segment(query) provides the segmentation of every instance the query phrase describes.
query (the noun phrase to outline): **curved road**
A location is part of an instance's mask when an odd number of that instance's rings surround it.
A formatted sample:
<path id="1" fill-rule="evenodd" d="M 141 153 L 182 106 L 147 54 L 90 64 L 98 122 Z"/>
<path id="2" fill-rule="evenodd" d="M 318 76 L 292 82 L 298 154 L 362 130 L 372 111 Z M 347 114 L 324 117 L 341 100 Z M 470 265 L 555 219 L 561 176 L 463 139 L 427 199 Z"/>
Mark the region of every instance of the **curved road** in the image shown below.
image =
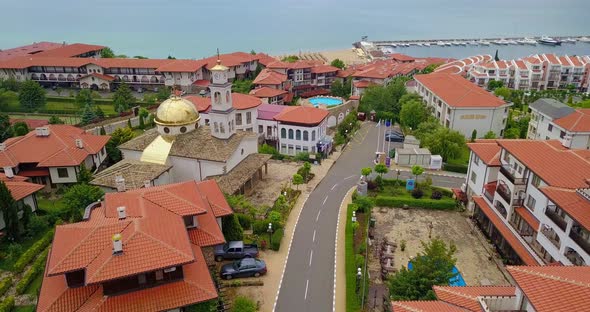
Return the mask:
<path id="1" fill-rule="evenodd" d="M 296 226 L 291 247 L 274 310 L 278 312 L 303 311 L 332 311 L 334 295 L 334 263 L 336 228 L 339 208 L 342 200 L 349 189 L 357 183 L 360 176 L 360 168 L 373 165 L 374 154 L 377 146 L 377 129 L 374 123 L 364 123 L 343 153 L 325 177 L 311 194 L 303 208 Z M 465 178 L 452 178 L 433 176 L 434 184 L 442 186 L 460 186 Z M 409 173 L 402 173 L 401 177 L 407 177 Z"/>

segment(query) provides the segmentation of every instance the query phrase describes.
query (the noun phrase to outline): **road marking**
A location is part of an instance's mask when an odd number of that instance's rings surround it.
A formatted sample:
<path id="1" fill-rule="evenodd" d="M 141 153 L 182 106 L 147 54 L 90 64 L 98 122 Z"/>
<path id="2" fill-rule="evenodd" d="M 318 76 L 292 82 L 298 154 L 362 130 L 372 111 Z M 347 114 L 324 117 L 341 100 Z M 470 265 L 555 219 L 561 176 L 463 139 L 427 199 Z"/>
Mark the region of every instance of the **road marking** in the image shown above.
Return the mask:
<path id="1" fill-rule="evenodd" d="M 351 188 L 345 195 L 342 199 L 338 212 L 337 218 L 336 235 L 335 243 L 334 264 L 334 271 L 333 292 L 333 307 L 332 311 L 335 312 L 336 308 L 336 293 L 337 271 L 337 264 L 338 242 L 339 224 L 342 207 L 348 193 L 352 191 L 352 189 Z"/>
<path id="2" fill-rule="evenodd" d="M 345 180 L 355 177 L 357 175 L 352 175 L 344 179 Z"/>
<path id="3" fill-rule="evenodd" d="M 310 252 L 309 266 L 311 266 L 313 255 L 313 248 Z"/>
<path id="4" fill-rule="evenodd" d="M 306 280 L 306 284 L 305 293 L 304 299 L 306 300 L 307 297 L 308 289 L 309 280 Z"/>
<path id="5" fill-rule="evenodd" d="M 330 189 L 332 190 L 336 189 L 334 188 L 339 184 L 336 184 Z"/>
<path id="6" fill-rule="evenodd" d="M 326 205 L 325 204 L 328 198 L 328 196 L 326 196 L 324 200 L 322 205 Z"/>
<path id="7" fill-rule="evenodd" d="M 314 230 L 313 235 L 312 242 L 315 242 L 316 230 Z"/>
<path id="8" fill-rule="evenodd" d="M 319 219 L 319 217 L 321 213 L 321 208 L 318 212 L 318 213 L 316 217 L 316 223 Z"/>

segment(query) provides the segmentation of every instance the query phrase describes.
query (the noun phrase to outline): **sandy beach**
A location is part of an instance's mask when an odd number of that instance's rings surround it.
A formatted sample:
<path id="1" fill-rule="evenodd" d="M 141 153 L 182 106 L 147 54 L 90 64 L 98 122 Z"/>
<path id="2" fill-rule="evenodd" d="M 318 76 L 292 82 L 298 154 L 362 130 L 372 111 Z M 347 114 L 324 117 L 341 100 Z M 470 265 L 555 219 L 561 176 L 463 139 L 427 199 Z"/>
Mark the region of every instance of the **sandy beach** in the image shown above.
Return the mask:
<path id="1" fill-rule="evenodd" d="M 291 53 L 284 54 L 273 56 L 279 60 L 286 56 L 291 55 L 295 55 L 304 60 L 313 60 L 322 61 L 328 64 L 335 59 L 339 59 L 343 61 L 347 65 L 359 64 L 367 62 L 369 60 L 362 54 L 361 50 L 351 48 L 346 49 L 330 50 L 316 52 L 312 51 L 299 51 Z"/>

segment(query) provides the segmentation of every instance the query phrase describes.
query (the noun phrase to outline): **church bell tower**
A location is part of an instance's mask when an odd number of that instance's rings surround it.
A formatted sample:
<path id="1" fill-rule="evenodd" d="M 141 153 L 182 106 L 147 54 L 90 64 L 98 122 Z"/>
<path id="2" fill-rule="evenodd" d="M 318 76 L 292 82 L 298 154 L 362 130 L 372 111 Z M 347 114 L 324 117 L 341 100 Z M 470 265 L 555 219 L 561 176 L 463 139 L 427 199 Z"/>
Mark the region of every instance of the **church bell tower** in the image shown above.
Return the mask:
<path id="1" fill-rule="evenodd" d="M 217 63 L 211 70 L 212 78 L 212 82 L 209 87 L 211 95 L 211 109 L 209 113 L 210 119 L 211 134 L 216 138 L 227 139 L 231 137 L 235 132 L 235 114 L 232 102 L 232 97 L 231 90 L 232 84 L 229 80 L 228 76 L 229 72 L 229 68 L 221 64 L 218 51 Z"/>

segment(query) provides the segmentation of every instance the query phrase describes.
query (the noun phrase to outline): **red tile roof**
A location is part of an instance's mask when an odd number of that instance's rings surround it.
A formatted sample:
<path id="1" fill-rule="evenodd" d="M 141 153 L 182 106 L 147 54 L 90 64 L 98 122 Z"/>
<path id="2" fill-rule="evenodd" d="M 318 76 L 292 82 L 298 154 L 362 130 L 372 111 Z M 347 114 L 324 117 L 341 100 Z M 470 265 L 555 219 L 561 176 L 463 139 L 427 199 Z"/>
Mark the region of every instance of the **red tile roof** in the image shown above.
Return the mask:
<path id="1" fill-rule="evenodd" d="M 367 87 L 378 85 L 375 83 L 370 81 L 360 80 L 362 81 L 357 81 L 353 82 L 354 87 L 359 88 L 369 88 Z"/>
<path id="2" fill-rule="evenodd" d="M 586 180 L 590 175 L 590 162 L 574 152 L 563 147 L 559 141 L 555 140 L 547 140 L 543 141 L 531 140 L 522 140 L 497 140 L 498 144 L 504 148 L 537 175 L 545 182 L 551 186 L 576 189 L 575 188 L 587 187 Z"/>
<path id="3" fill-rule="evenodd" d="M 288 92 L 283 90 L 267 87 L 260 87 L 262 88 L 257 88 L 251 91 L 250 90 L 250 94 L 259 98 L 267 98 L 279 96 L 285 94 L 289 93 Z"/>
<path id="4" fill-rule="evenodd" d="M 586 229 L 590 230 L 590 201 L 586 199 L 572 189 L 566 189 L 551 187 L 542 187 L 540 189 L 551 201 L 562 209 Z"/>
<path id="5" fill-rule="evenodd" d="M 0 166 L 4 167 L 7 166 L 14 167 L 21 163 L 38 163 L 39 167 L 75 166 L 81 164 L 89 155 L 93 155 L 99 153 L 111 136 L 100 136 L 88 134 L 81 129 L 70 125 L 48 125 L 50 132 L 49 136 L 42 137 L 36 135 L 36 131 L 34 130 L 25 135 L 6 142 L 6 149 L 0 152 Z M 76 147 L 76 139 L 82 140 L 83 144 L 83 148 Z"/>
<path id="6" fill-rule="evenodd" d="M 398 53 L 393 53 L 388 56 L 391 58 L 391 59 L 402 62 L 411 62 L 415 61 L 415 58 L 404 54 Z"/>
<path id="7" fill-rule="evenodd" d="M 576 132 L 590 132 L 590 108 L 586 108 L 584 109 L 577 109 L 572 113 L 564 117 L 560 118 L 554 120 L 555 124 L 569 131 Z"/>
<path id="8" fill-rule="evenodd" d="M 255 79 L 254 78 L 253 84 L 258 85 L 279 85 L 287 81 L 287 75 L 279 73 L 269 69 L 263 69 Z"/>
<path id="9" fill-rule="evenodd" d="M 186 99 L 190 101 L 194 104 L 197 109 L 199 113 L 205 112 L 209 110 L 211 106 L 211 98 L 209 97 L 205 97 L 193 95 L 184 97 Z"/>
<path id="10" fill-rule="evenodd" d="M 311 70 L 312 73 L 324 73 L 335 72 L 339 71 L 339 68 L 329 65 L 318 65 L 311 68 Z"/>
<path id="11" fill-rule="evenodd" d="M 224 66 L 231 67 L 237 66 L 254 61 L 259 59 L 259 56 L 244 52 L 232 52 L 234 53 L 223 54 L 219 55 L 219 59 Z M 199 60 L 206 63 L 206 68 L 209 69 L 213 68 L 217 64 L 218 56 L 216 55 L 214 56 Z"/>
<path id="12" fill-rule="evenodd" d="M 197 80 L 192 84 L 194 85 L 202 87 L 208 87 L 210 85 L 210 81 L 208 80 L 203 79 L 201 80 Z"/>
<path id="13" fill-rule="evenodd" d="M 266 54 L 262 53 L 258 53 L 254 56 L 258 59 L 258 61 L 261 65 L 266 66 L 270 63 L 277 61 L 277 59 Z"/>
<path id="14" fill-rule="evenodd" d="M 557 65 L 561 64 L 558 59 L 554 54 L 543 54 L 548 61 L 552 64 Z"/>
<path id="15" fill-rule="evenodd" d="M 292 106 L 285 109 L 280 113 L 273 118 L 280 122 L 285 123 L 302 124 L 300 125 L 314 126 L 318 125 L 324 120 L 328 117 L 329 113 L 327 110 L 313 107 L 299 106 Z"/>
<path id="16" fill-rule="evenodd" d="M 257 97 L 250 95 L 238 93 L 232 93 L 232 104 L 234 108 L 240 110 L 254 108 L 262 104 L 262 101 Z"/>
<path id="17" fill-rule="evenodd" d="M 517 207 L 516 206 L 515 211 L 534 231 L 538 232 L 540 226 L 540 222 L 539 221 L 527 208 L 523 207 Z"/>
<path id="18" fill-rule="evenodd" d="M 92 73 L 88 75 L 81 77 L 84 78 L 90 76 L 96 77 L 96 78 L 108 81 L 113 81 L 115 78 L 113 76 L 100 74 L 98 73 Z"/>
<path id="19" fill-rule="evenodd" d="M 323 95 L 327 95 L 331 94 L 331 91 L 326 89 L 314 89 L 316 90 L 312 90 L 301 93 L 300 96 L 303 98 L 308 98 L 310 97 Z"/>
<path id="20" fill-rule="evenodd" d="M 395 312 L 467 312 L 468 310 L 452 305 L 442 301 L 392 301 L 392 311 Z"/>
<path id="21" fill-rule="evenodd" d="M 44 42 L 39 42 L 28 45 L 8 49 L 4 49 L 0 51 L 0 61 L 1 61 L 16 57 L 30 55 L 44 51 L 62 47 L 63 45 L 62 43 Z"/>
<path id="22" fill-rule="evenodd" d="M 455 306 L 461 307 L 475 312 L 481 311 L 481 306 L 477 298 L 483 296 L 497 296 L 514 297 L 516 289 L 514 286 L 465 286 L 461 287 L 451 286 L 432 286 L 438 300 L 446 302 Z"/>
<path id="23" fill-rule="evenodd" d="M 578 67 L 582 67 L 584 66 L 578 57 L 579 56 L 567 56 L 573 65 L 573 66 Z"/>
<path id="24" fill-rule="evenodd" d="M 159 72 L 195 72 L 207 65 L 206 61 L 200 60 L 171 60 L 171 61 L 158 67 L 157 70 Z"/>
<path id="25" fill-rule="evenodd" d="M 338 71 L 336 76 L 342 78 L 346 78 L 350 76 L 356 71 L 354 68 L 350 67 L 350 68 L 343 69 Z"/>
<path id="26" fill-rule="evenodd" d="M 440 73 L 433 73 L 424 75 L 415 75 L 414 78 L 450 106 L 455 107 L 462 107 L 495 108 L 506 104 L 506 102 L 467 80 L 460 75 L 456 75 Z"/>
<path id="27" fill-rule="evenodd" d="M 99 45 L 94 45 L 78 43 L 73 43 L 75 44 L 70 44 L 57 48 L 52 49 L 35 54 L 35 56 L 40 57 L 73 57 L 90 52 L 100 51 L 106 47 Z"/>
<path id="28" fill-rule="evenodd" d="M 500 166 L 501 164 L 499 157 L 500 157 L 501 147 L 495 142 L 491 143 L 485 142 L 480 143 L 474 142 L 476 143 L 468 143 L 468 148 L 480 158 L 486 165 L 491 166 Z"/>
<path id="29" fill-rule="evenodd" d="M 533 255 L 526 249 L 521 241 L 517 239 L 515 235 L 485 201 L 482 197 L 478 196 L 472 196 L 474 202 L 479 206 L 483 213 L 487 216 L 504 238 L 524 263 L 528 265 L 537 265 L 539 264 Z"/>
<path id="30" fill-rule="evenodd" d="M 585 266 L 508 266 L 507 270 L 533 307 L 537 311 L 579 311 L 586 310 L 590 305 L 590 267 Z"/>
<path id="31" fill-rule="evenodd" d="M 12 119 L 11 117 L 10 122 L 11 125 L 17 122 L 25 122 L 27 125 L 29 129 L 34 129 L 38 127 L 42 127 L 47 125 L 49 124 L 48 120 L 42 119 Z"/>

